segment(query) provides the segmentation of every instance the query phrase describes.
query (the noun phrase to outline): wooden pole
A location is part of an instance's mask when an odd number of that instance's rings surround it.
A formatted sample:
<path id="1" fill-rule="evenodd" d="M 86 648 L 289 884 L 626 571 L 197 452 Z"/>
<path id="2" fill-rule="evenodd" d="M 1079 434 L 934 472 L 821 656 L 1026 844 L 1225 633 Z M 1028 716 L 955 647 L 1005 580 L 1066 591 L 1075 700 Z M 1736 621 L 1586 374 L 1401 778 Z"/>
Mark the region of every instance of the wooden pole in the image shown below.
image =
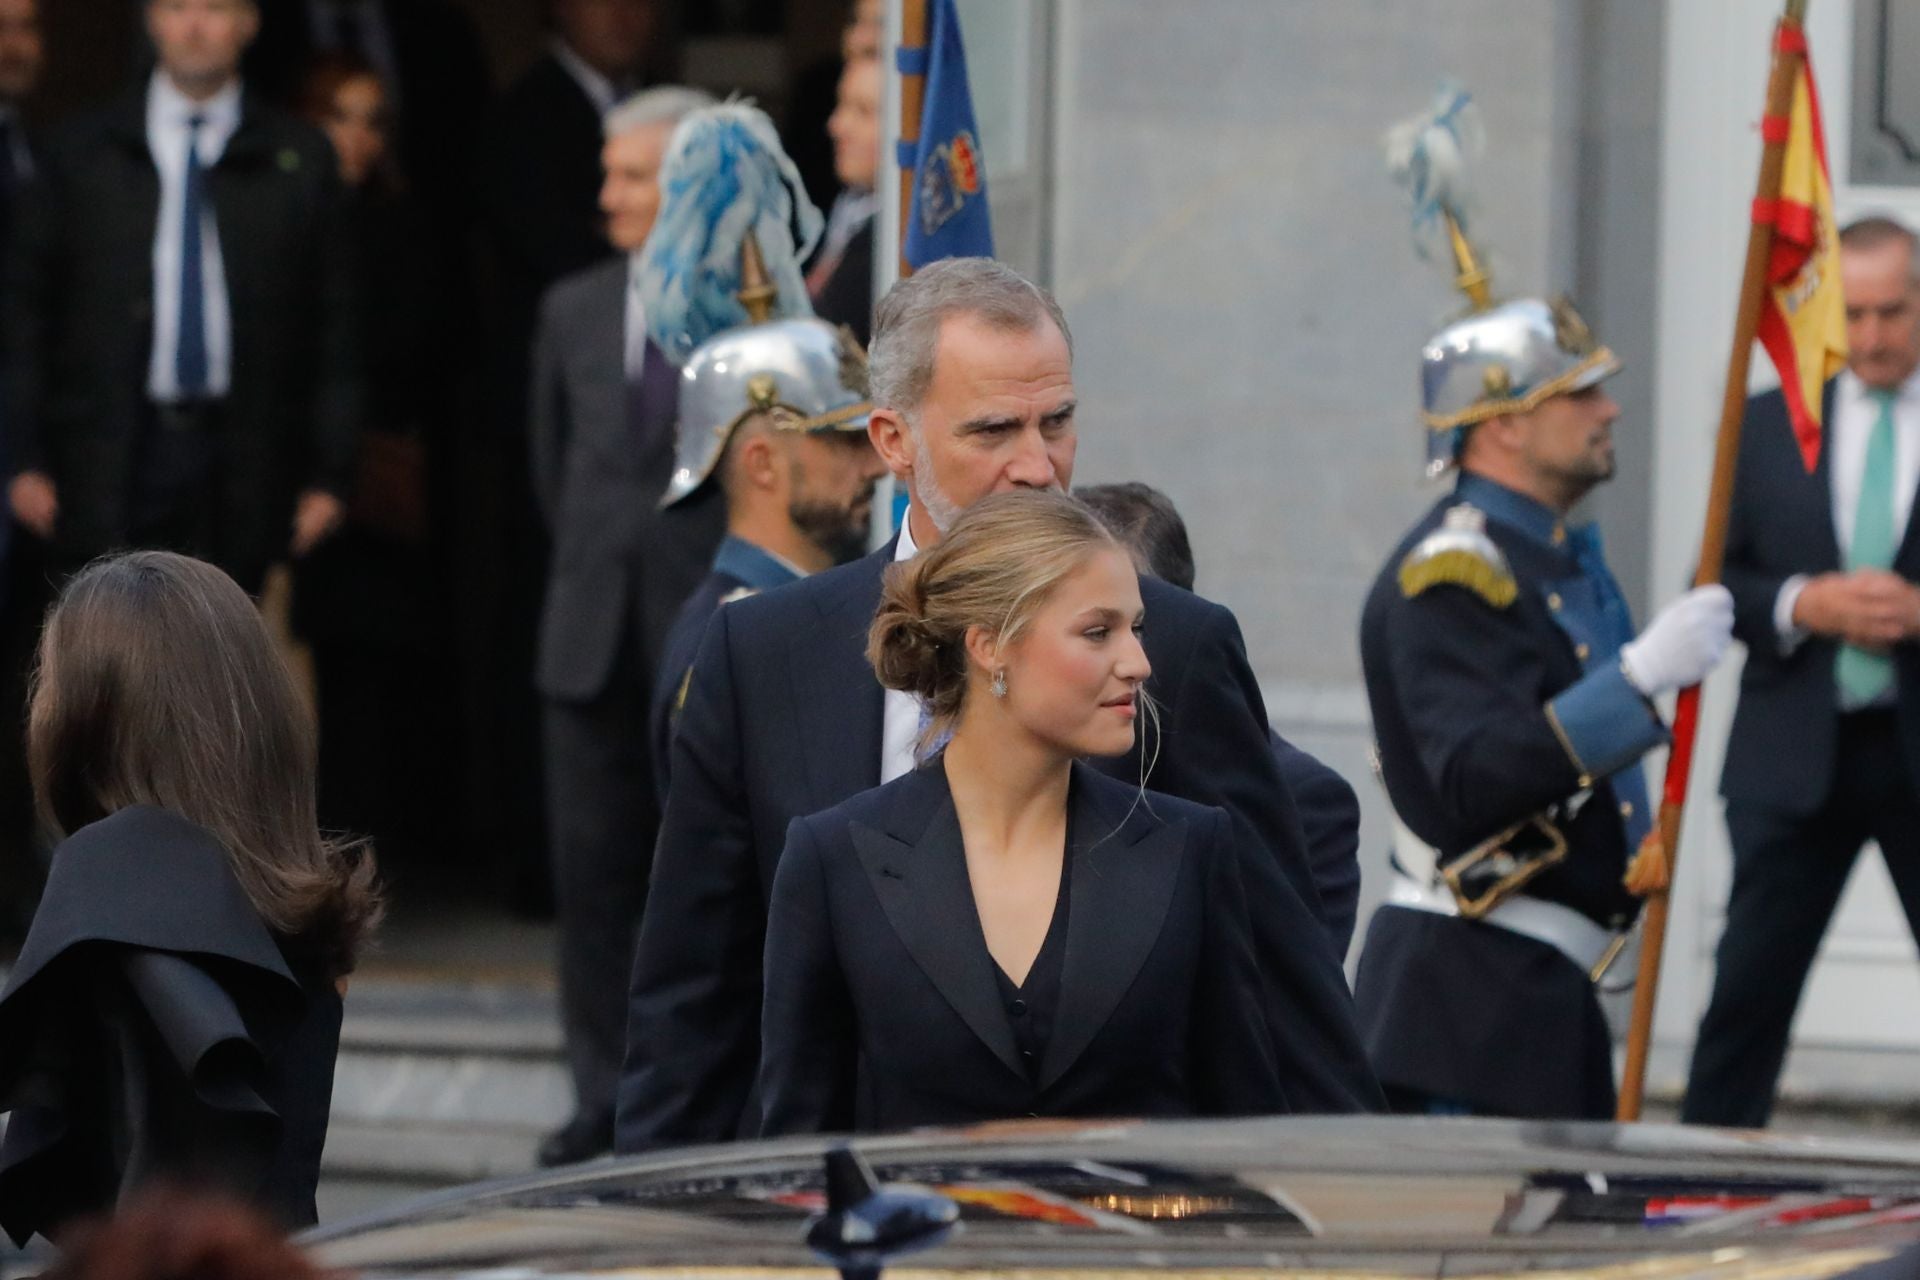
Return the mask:
<path id="1" fill-rule="evenodd" d="M 1728 363 L 1706 519 L 1694 585 L 1716 584 L 1721 578 L 1752 353 L 1768 282 L 1768 267 L 1773 245 L 1773 220 L 1759 215 L 1779 196 L 1786 145 L 1784 129 L 1766 128 L 1731 354 Z M 1698 721 L 1700 687 L 1696 685 L 1680 692 L 1658 819 L 1658 836 L 1668 857 L 1668 886 L 1648 896 L 1643 919 L 1639 969 L 1616 1119 L 1633 1122 L 1640 1118 L 1667 923 Z M 1778 25 L 1764 113 L 1767 121 L 1785 120 L 1791 112 L 1793 91 L 1804 55 L 1779 37 L 1790 29 L 1801 29 L 1808 0 L 1788 0 Z"/>
<path id="2" fill-rule="evenodd" d="M 919 141 L 925 96 L 926 75 L 922 72 L 904 73 L 900 77 L 900 137 L 902 155 L 908 154 Z M 928 0 L 901 0 L 901 52 L 924 56 L 928 45 Z M 900 167 L 899 214 L 898 224 L 900 237 L 898 277 L 904 279 L 912 274 L 912 267 L 906 260 L 904 247 L 911 216 L 914 187 L 914 169 L 904 164 Z"/>

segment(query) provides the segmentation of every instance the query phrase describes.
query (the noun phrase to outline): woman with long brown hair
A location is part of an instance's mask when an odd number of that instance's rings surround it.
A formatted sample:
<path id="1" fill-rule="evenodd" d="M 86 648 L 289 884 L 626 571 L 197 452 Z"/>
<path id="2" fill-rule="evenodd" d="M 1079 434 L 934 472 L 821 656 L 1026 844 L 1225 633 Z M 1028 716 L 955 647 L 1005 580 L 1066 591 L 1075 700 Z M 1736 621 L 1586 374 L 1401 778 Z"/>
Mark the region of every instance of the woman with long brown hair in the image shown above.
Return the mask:
<path id="1" fill-rule="evenodd" d="M 217 567 L 177 554 L 142 550 L 97 561 L 67 583 L 43 630 L 29 716 L 28 755 L 40 816 L 61 838 L 27 942 L 0 996 L 0 1111 L 12 1112 L 0 1156 L 0 1224 L 17 1242 L 108 1206 L 153 1179 L 220 1186 L 262 1205 L 288 1226 L 311 1224 L 347 975 L 381 908 L 369 851 L 322 836 L 315 818 L 315 742 L 311 717 L 249 597 Z"/>
<path id="2" fill-rule="evenodd" d="M 1354 1045 L 1350 1015 L 1279 994 L 1295 1025 L 1270 1030 L 1228 815 L 1113 779 L 1080 762 L 1082 757 L 1124 755 L 1153 727 L 1139 581 L 1128 554 L 1084 506 L 1057 491 L 1013 491 L 972 505 L 932 548 L 888 570 L 868 654 L 882 685 L 914 694 L 926 711 L 922 767 L 825 812 L 794 821 L 774 879 L 766 953 L 760 1086 L 766 1133 L 887 1129 L 1014 1117 L 1235 1115 L 1286 1111 L 1299 1046 L 1316 1038 Z M 1295 929 L 1308 962 L 1320 962 L 1325 937 L 1307 908 L 1292 896 L 1254 904 L 1278 927 Z"/>

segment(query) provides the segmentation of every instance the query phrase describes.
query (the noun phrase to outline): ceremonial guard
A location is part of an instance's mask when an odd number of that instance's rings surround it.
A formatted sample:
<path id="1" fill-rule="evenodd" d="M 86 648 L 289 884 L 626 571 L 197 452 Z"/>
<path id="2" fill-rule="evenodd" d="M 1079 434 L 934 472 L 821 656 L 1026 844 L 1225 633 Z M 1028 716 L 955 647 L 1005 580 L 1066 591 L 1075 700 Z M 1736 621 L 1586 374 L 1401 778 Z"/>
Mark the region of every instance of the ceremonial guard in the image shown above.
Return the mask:
<path id="1" fill-rule="evenodd" d="M 813 318 L 792 318 L 744 326 L 713 337 L 690 354 L 682 372 L 675 470 L 662 505 L 671 507 L 717 484 L 726 497 L 728 528 L 708 575 L 680 608 L 666 641 L 651 713 L 655 780 L 663 804 L 668 784 L 671 736 L 696 652 L 709 620 L 722 605 L 787 583 L 863 554 L 870 529 L 875 484 L 886 468 L 869 442 L 866 355 L 850 331 Z"/>
<path id="2" fill-rule="evenodd" d="M 1417 222 L 1445 233 L 1473 310 L 1434 335 L 1423 349 L 1423 395 L 1430 477 L 1458 469 L 1457 485 L 1400 542 L 1368 595 L 1361 624 L 1361 651 L 1382 779 L 1396 814 L 1394 887 L 1369 928 L 1355 983 L 1358 1018 L 1372 1065 L 1398 1110 L 1607 1119 L 1614 1109 L 1611 1039 L 1595 988 L 1617 955 L 1640 906 L 1625 877 L 1653 819 L 1639 758 L 1667 737 L 1651 698 L 1701 680 L 1728 648 L 1731 599 L 1720 586 L 1695 589 L 1664 609 L 1638 638 L 1594 526 L 1569 523 L 1571 509 L 1614 471 L 1611 425 L 1620 410 L 1600 384 L 1620 367 L 1565 300 L 1522 299 L 1494 305 L 1457 211 L 1463 94 L 1401 134 L 1401 160 L 1414 188 Z M 1653 844 L 1633 868 L 1641 893 L 1662 880 L 1664 859 Z"/>

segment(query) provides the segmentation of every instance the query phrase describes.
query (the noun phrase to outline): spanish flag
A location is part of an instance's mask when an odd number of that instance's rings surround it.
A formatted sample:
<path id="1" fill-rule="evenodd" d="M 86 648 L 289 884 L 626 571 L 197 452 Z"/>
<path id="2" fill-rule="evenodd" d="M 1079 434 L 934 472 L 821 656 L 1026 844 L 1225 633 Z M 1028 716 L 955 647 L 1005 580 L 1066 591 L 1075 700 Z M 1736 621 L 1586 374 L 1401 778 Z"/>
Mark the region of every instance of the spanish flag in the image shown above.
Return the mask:
<path id="1" fill-rule="evenodd" d="M 1804 28 L 1784 21 L 1777 30 L 1779 52 L 1799 57 L 1789 116 L 1763 119 L 1764 141 L 1785 146 L 1780 189 L 1776 198 L 1755 200 L 1754 222 L 1773 224 L 1773 238 L 1767 285 L 1758 328 L 1758 338 L 1778 370 L 1793 429 L 1809 474 L 1816 468 L 1821 448 L 1823 385 L 1845 366 L 1847 353 L 1844 305 L 1840 281 L 1837 230 L 1819 106 Z"/>

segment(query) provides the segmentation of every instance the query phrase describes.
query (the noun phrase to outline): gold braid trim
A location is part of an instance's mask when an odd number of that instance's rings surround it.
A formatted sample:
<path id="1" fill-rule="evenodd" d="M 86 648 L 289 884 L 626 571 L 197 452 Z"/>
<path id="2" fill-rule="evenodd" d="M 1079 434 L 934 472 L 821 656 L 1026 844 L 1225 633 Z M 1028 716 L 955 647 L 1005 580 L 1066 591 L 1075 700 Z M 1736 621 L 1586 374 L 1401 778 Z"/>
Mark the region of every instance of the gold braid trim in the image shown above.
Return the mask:
<path id="1" fill-rule="evenodd" d="M 1594 785 L 1592 775 L 1574 747 L 1559 718 L 1552 702 L 1548 701 L 1543 707 L 1545 715 L 1552 730 L 1570 761 L 1579 773 L 1579 785 L 1582 790 L 1590 789 Z"/>
<path id="2" fill-rule="evenodd" d="M 777 430 L 809 432 L 832 428 L 844 430 L 864 429 L 864 423 L 858 427 L 850 426 L 854 419 L 869 415 L 872 407 L 869 402 L 862 401 L 821 415 L 806 417 L 786 405 L 775 406 L 783 412 L 774 415 L 774 425 Z"/>
<path id="3" fill-rule="evenodd" d="M 1495 400 L 1481 400 L 1456 413 L 1438 416 L 1423 412 L 1422 417 L 1430 431 L 1443 432 L 1503 414 L 1530 412 L 1549 399 L 1570 389 L 1581 377 L 1595 369 L 1608 365 L 1618 366 L 1619 362 L 1610 349 L 1601 345 L 1569 370 L 1541 384 L 1524 396 Z"/>
<path id="4" fill-rule="evenodd" d="M 1409 557 L 1399 569 L 1398 580 L 1404 597 L 1410 599 L 1435 586 L 1452 585 L 1463 587 L 1481 598 L 1494 608 L 1503 610 L 1512 605 L 1517 597 L 1517 585 L 1510 571 L 1483 556 L 1463 548 L 1452 548 L 1421 558 Z"/>

